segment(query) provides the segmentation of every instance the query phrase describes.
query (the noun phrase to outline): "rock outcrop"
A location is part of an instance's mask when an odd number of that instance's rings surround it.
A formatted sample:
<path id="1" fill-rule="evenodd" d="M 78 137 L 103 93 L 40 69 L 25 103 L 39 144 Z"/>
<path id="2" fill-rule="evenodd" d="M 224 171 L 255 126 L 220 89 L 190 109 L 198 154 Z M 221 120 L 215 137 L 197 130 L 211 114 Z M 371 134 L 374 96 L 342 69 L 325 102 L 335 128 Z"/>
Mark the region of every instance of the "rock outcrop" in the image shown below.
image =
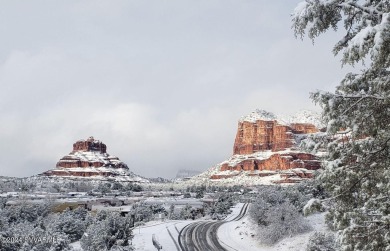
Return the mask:
<path id="1" fill-rule="evenodd" d="M 283 173 L 282 177 L 286 183 L 291 183 L 303 178 L 311 178 L 313 175 L 313 171 L 320 168 L 321 164 L 317 156 L 301 151 L 298 146 L 301 140 L 313 133 L 318 133 L 320 130 L 320 122 L 314 118 L 313 113 L 306 111 L 302 113 L 304 115 L 297 115 L 290 118 L 280 118 L 269 112 L 262 110 L 257 110 L 246 116 L 240 119 L 238 123 L 238 127 L 234 143 L 232 157 L 216 166 L 215 170 L 209 173 L 211 179 L 231 178 L 246 173 L 247 176 L 256 176 L 263 177 L 279 173 Z"/>
<path id="2" fill-rule="evenodd" d="M 221 171 L 262 171 L 266 170 L 269 171 L 286 170 L 296 168 L 304 168 L 308 170 L 316 170 L 320 168 L 320 163 L 314 155 L 306 153 L 286 152 L 288 153 L 274 154 L 268 158 L 264 159 L 259 159 L 249 158 L 242 161 L 230 167 L 229 162 L 223 163 L 220 168 Z"/>
<path id="3" fill-rule="evenodd" d="M 130 172 L 128 166 L 117 157 L 110 155 L 106 152 L 107 148 L 104 143 L 91 137 L 86 140 L 80 140 L 73 144 L 73 151 L 61 158 L 57 163 L 54 169 L 47 171 L 42 174 L 44 176 L 90 177 L 99 178 L 116 178 L 120 180 L 131 181 L 148 182 Z"/>
<path id="4" fill-rule="evenodd" d="M 247 121 L 240 121 L 238 124 L 238 128 L 233 149 L 233 154 L 251 154 L 256 152 L 269 150 L 274 151 L 281 151 L 296 146 L 294 135 L 299 134 L 315 133 L 319 131 L 314 125 L 305 123 L 294 123 L 287 125 L 279 124 L 278 120 L 256 120 L 255 122 Z"/>

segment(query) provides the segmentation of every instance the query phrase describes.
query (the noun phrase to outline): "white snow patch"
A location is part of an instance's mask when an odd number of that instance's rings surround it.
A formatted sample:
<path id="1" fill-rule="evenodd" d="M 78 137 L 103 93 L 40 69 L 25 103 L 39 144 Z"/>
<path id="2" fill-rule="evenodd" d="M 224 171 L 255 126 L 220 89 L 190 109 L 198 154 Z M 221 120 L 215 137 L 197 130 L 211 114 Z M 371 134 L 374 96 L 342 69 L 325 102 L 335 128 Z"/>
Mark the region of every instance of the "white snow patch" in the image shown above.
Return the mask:
<path id="1" fill-rule="evenodd" d="M 325 213 L 316 214 L 306 217 L 314 229 L 309 232 L 295 236 L 286 238 L 272 246 L 261 245 L 256 238 L 256 228 L 247 216 L 238 221 L 234 221 L 223 224 L 218 230 L 218 237 L 227 250 L 274 251 L 300 251 L 304 250 L 308 242 L 310 235 L 317 231 L 326 232 L 330 231 L 325 224 Z"/>
<path id="2" fill-rule="evenodd" d="M 83 251 L 82 247 L 81 246 L 80 241 L 76 241 L 78 242 L 74 242 L 69 244 L 71 248 L 72 251 Z"/>
<path id="3" fill-rule="evenodd" d="M 239 122 L 243 122 L 245 121 L 254 123 L 255 122 L 258 120 L 262 120 L 269 121 L 277 120 L 277 116 L 270 112 L 260 109 L 256 109 L 256 110 L 245 116 L 241 117 L 241 120 L 240 118 Z"/>
<path id="4" fill-rule="evenodd" d="M 133 230 L 134 237 L 132 241 L 132 244 L 137 251 L 153 251 L 157 250 L 154 246 L 152 242 L 152 237 L 154 233 L 156 240 L 163 246 L 161 250 L 170 251 L 177 250 L 175 243 L 175 241 L 178 246 L 178 237 L 179 231 L 187 225 L 195 221 L 170 221 L 162 222 L 156 221 L 152 221 L 147 223 L 143 226 L 137 227 Z M 170 233 L 172 236 L 171 238 Z"/>
<path id="5" fill-rule="evenodd" d="M 268 121 L 277 121 L 278 124 L 283 125 L 289 125 L 293 123 L 306 123 L 315 125 L 319 129 L 325 127 L 321 120 L 321 115 L 317 112 L 309 110 L 302 110 L 292 115 L 283 115 L 279 114 L 277 115 L 271 112 L 266 111 L 261 109 L 257 109 L 249 114 L 240 118 L 239 122 L 245 122 L 243 121 L 254 123 L 259 120 Z"/>

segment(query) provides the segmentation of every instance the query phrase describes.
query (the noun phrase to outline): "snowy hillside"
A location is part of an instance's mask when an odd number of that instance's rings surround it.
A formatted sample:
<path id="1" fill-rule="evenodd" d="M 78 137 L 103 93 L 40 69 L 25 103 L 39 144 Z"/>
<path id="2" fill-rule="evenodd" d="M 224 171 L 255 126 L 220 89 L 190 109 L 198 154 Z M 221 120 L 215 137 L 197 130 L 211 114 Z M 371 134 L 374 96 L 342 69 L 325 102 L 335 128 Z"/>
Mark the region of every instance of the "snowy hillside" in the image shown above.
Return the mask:
<path id="1" fill-rule="evenodd" d="M 91 172 L 102 173 L 109 172 L 113 175 L 107 177 L 99 175 L 91 176 L 87 177 L 70 175 L 54 176 L 47 176 L 42 174 L 29 177 L 29 179 L 35 180 L 39 179 L 52 180 L 64 180 L 62 179 L 81 181 L 81 180 L 112 181 L 127 182 L 150 183 L 148 179 L 141 177 L 126 169 L 119 168 L 108 168 L 103 167 L 99 168 L 66 168 L 71 172 L 79 172 L 80 170 L 84 172 Z M 62 171 L 62 169 L 56 169 L 54 170 Z"/>
<path id="2" fill-rule="evenodd" d="M 288 237 L 280 241 L 271 247 L 260 243 L 256 234 L 256 227 L 247 216 L 238 221 L 233 221 L 223 224 L 218 230 L 218 236 L 224 246 L 229 250 L 242 250 L 265 251 L 300 251 L 305 250 L 310 237 L 315 232 L 319 232 L 330 233 L 330 231 L 325 224 L 325 213 L 316 214 L 306 217 L 307 221 L 309 222 L 313 229 L 312 231 L 291 237 Z"/>

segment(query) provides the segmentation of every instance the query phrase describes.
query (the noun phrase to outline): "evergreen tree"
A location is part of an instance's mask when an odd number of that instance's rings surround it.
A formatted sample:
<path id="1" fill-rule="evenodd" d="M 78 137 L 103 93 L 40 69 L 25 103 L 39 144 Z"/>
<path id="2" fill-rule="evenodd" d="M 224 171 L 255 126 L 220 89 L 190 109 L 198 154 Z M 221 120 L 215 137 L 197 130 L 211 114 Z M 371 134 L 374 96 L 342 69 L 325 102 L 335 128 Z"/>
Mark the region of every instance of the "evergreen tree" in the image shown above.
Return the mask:
<path id="1" fill-rule="evenodd" d="M 96 217 L 96 221 L 88 227 L 80 241 L 82 249 L 87 251 L 104 250 L 131 250 L 130 239 L 131 241 L 132 237 L 131 217 L 123 217 L 116 213 L 108 212 L 103 213 L 99 213 L 98 217 Z"/>
<path id="2" fill-rule="evenodd" d="M 327 92 L 316 92 L 312 94 L 312 99 L 323 107 L 323 120 L 328 123 L 327 130 L 328 138 L 324 143 L 327 147 L 328 153 L 325 169 L 319 178 L 331 195 L 335 206 L 330 211 L 328 219 L 332 227 L 338 231 L 342 250 L 390 250 L 390 106 L 390 79 L 389 75 L 390 55 L 390 0 L 307 0 L 297 5 L 292 18 L 295 34 L 302 37 L 307 33 L 308 37 L 313 39 L 330 29 L 336 30 L 342 24 L 345 29 L 344 36 L 334 45 L 333 53 L 342 53 L 342 64 L 350 64 L 363 63 L 363 72 L 347 74 L 333 93 Z"/>
<path id="3" fill-rule="evenodd" d="M 58 216 L 55 220 L 51 222 L 51 226 L 52 231 L 66 234 L 71 242 L 73 242 L 79 240 L 82 236 L 86 228 L 86 223 L 84 222 L 86 217 L 87 211 L 84 209 L 78 209 L 71 211 L 72 210 L 67 210 Z"/>

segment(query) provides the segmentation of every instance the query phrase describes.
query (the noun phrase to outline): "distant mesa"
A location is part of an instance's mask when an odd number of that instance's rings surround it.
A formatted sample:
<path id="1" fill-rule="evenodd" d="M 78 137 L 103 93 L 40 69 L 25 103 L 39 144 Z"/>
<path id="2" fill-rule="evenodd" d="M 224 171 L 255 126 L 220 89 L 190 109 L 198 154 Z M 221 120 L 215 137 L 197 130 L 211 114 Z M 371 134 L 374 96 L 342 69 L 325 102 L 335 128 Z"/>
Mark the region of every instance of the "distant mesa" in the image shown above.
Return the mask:
<path id="1" fill-rule="evenodd" d="M 319 133 L 323 126 L 317 113 L 309 111 L 303 111 L 291 117 L 281 117 L 267 111 L 258 109 L 241 118 L 238 122 L 238 127 L 233 147 L 233 153 L 232 157 L 199 176 L 200 178 L 207 174 L 211 180 L 225 179 L 240 175 L 261 177 L 273 175 L 279 173 L 283 180 L 274 180 L 273 183 L 294 183 L 313 176 L 313 171 L 321 168 L 321 163 L 317 156 L 303 151 L 299 149 L 299 143 L 309 135 L 315 133 Z"/>
<path id="2" fill-rule="evenodd" d="M 202 172 L 196 170 L 180 169 L 177 173 L 175 179 L 176 180 L 187 180 L 194 176 L 198 175 Z"/>
<path id="3" fill-rule="evenodd" d="M 147 180 L 137 176 L 131 172 L 129 170 L 128 166 L 117 157 L 107 154 L 107 146 L 102 142 L 93 138 L 95 137 L 90 137 L 85 140 L 80 140 L 73 144 L 73 151 L 61 158 L 57 163 L 54 169 L 47 171 L 42 174 L 43 176 L 60 177 L 77 177 L 100 178 L 114 178 L 118 180 L 129 181 L 148 182 Z"/>

